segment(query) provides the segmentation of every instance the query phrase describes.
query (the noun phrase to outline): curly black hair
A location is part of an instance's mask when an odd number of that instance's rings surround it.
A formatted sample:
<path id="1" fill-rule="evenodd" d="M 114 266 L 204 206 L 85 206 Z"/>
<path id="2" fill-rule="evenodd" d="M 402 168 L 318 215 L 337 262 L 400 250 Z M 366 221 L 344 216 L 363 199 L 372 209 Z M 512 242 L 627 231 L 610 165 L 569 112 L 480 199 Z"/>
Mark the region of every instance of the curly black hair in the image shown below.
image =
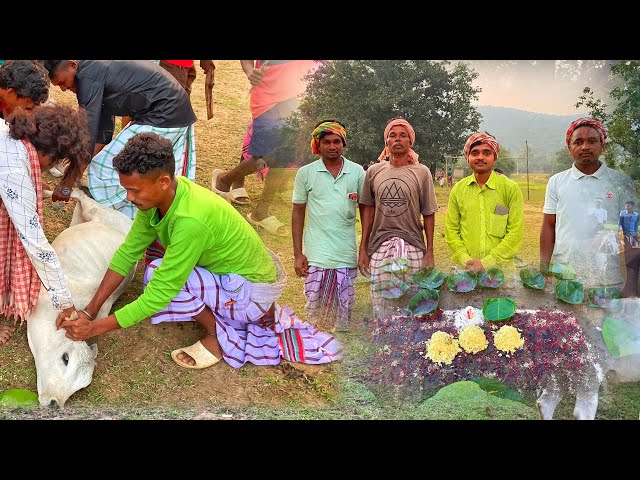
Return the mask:
<path id="1" fill-rule="evenodd" d="M 113 165 L 119 173 L 127 175 L 137 173 L 141 175 L 168 173 L 173 180 L 175 167 L 175 160 L 172 143 L 167 139 L 153 132 L 144 132 L 135 135 L 128 140 L 124 147 L 113 159 Z"/>
<path id="2" fill-rule="evenodd" d="M 48 155 L 55 161 L 61 160 L 65 158 L 69 160 L 69 165 L 65 171 L 63 182 L 67 180 L 75 181 L 82 173 L 91 159 L 91 139 L 88 129 L 86 112 L 69 106 L 55 105 L 43 105 L 28 111 L 18 108 L 7 120 L 11 137 L 15 139 L 28 139 L 36 150 Z"/>
<path id="3" fill-rule="evenodd" d="M 12 89 L 18 97 L 25 98 L 30 98 L 36 106 L 48 100 L 50 83 L 47 72 L 40 62 L 29 60 L 9 60 L 0 66 L 0 88 L 8 89 Z"/>

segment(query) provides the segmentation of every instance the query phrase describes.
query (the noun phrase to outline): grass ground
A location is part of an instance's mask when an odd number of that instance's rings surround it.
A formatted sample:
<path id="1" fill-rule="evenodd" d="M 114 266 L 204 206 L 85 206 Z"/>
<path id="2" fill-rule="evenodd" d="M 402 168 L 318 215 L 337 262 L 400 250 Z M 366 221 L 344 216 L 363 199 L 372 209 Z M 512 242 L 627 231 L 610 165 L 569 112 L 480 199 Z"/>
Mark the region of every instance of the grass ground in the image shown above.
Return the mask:
<path id="1" fill-rule="evenodd" d="M 468 418 L 533 418 L 520 407 L 488 405 L 486 409 L 453 414 L 442 402 L 433 402 L 428 413 L 418 405 L 399 404 L 376 395 L 359 381 L 365 371 L 368 340 L 365 326 L 371 312 L 368 282 L 360 275 L 356 281 L 356 302 L 353 312 L 354 329 L 348 334 L 337 334 L 347 347 L 344 361 L 324 366 L 302 366 L 284 363 L 276 367 L 257 367 L 249 364 L 237 370 L 222 364 L 201 371 L 184 369 L 174 364 L 169 355 L 171 350 L 193 343 L 202 333 L 192 324 L 151 325 L 145 322 L 126 330 L 113 331 L 97 339 L 99 354 L 92 384 L 72 396 L 63 412 L 55 412 L 39 409 L 29 414 L 18 410 L 0 410 L 0 418 L 277 418 L 306 419 L 310 418 L 363 419 Z M 204 76 L 200 70 L 193 87 L 192 102 L 198 120 L 196 126 L 197 163 L 196 182 L 209 188 L 211 171 L 215 168 L 229 169 L 237 163 L 249 116 L 249 87 L 238 61 L 217 61 L 213 119 L 207 121 L 204 91 Z M 36 371 L 26 338 L 26 327 L 21 327 L 10 342 L 0 349 L 0 392 L 12 388 L 36 389 Z M 525 241 L 519 257 L 532 266 L 537 265 L 539 234 L 547 175 L 530 175 L 528 191 L 525 175 L 513 175 L 514 179 L 521 185 L 525 199 Z M 291 240 L 259 231 L 266 245 L 280 255 L 290 280 L 280 302 L 291 306 L 300 316 L 304 315 L 303 281 L 294 275 Z M 637 418 L 640 384 L 629 384 L 619 387 L 608 387 L 603 393 L 598 419 Z M 435 186 L 438 203 L 434 243 L 436 267 L 449 271 L 450 259 L 443 228 L 449 189 Z M 73 207 L 72 202 L 60 211 L 53 210 L 50 203 L 45 202 L 46 233 L 50 241 L 68 225 Z M 294 169 L 289 172 L 289 182 L 277 196 L 271 210 L 284 224 L 290 224 Z M 261 192 L 261 182 L 253 175 L 245 181 L 253 205 L 236 207 L 243 214 L 250 212 Z M 141 271 L 138 271 L 133 284 L 113 307 L 119 307 L 136 298 L 141 289 Z M 75 97 L 54 87 L 51 96 L 58 102 L 74 104 Z M 568 400 L 559 407 L 559 418 L 570 418 L 572 406 Z M 530 410 L 535 401 L 531 396 L 524 401 Z M 53 180 L 46 173 L 45 180 Z"/>

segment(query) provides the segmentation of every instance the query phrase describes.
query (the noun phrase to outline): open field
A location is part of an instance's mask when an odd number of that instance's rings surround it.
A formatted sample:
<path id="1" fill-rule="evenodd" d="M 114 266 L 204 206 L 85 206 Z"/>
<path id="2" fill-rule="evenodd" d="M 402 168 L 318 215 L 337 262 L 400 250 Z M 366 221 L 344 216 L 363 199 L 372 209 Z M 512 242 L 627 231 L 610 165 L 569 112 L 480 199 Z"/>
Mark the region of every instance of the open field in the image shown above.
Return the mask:
<path id="1" fill-rule="evenodd" d="M 323 366 L 300 366 L 284 362 L 277 367 L 257 367 L 250 364 L 236 370 L 223 362 L 206 370 L 187 370 L 176 365 L 170 358 L 171 350 L 194 343 L 202 335 L 197 325 L 181 323 L 152 326 L 148 320 L 126 330 L 117 330 L 97 338 L 99 351 L 92 385 L 73 395 L 62 413 L 39 409 L 31 414 L 15 411 L 0 410 L 0 418 L 331 418 L 426 418 L 412 405 L 386 405 L 356 380 L 366 366 L 363 362 L 367 347 L 366 321 L 371 315 L 369 283 L 360 275 L 356 282 L 356 303 L 353 314 L 354 329 L 348 334 L 337 334 L 347 347 L 345 361 Z M 238 61 L 216 61 L 216 84 L 214 88 L 214 118 L 207 122 L 204 92 L 204 76 L 200 68 L 193 87 L 192 102 L 196 115 L 197 183 L 210 189 L 210 172 L 215 168 L 228 169 L 237 164 L 246 127 L 249 121 L 249 85 Z M 22 326 L 7 345 L 0 347 L 0 392 L 12 388 L 36 389 L 36 373 L 26 336 L 26 326 Z M 543 175 L 530 175 L 529 200 L 525 175 L 513 175 L 523 189 L 525 200 L 525 241 L 520 254 L 523 263 L 537 267 L 542 208 L 547 177 Z M 279 303 L 292 306 L 299 316 L 304 317 L 303 281 L 294 275 L 291 240 L 259 231 L 266 245 L 280 255 L 289 277 L 288 286 Z M 609 389 L 603 393 L 598 418 L 637 418 L 640 384 L 631 384 Z M 450 272 L 450 254 L 444 239 L 444 218 L 450 188 L 435 185 L 439 209 L 436 215 L 435 242 L 435 266 L 446 272 Z M 61 211 L 53 210 L 50 202 L 45 201 L 46 232 L 50 241 L 69 224 L 73 207 L 73 201 Z M 289 226 L 291 219 L 291 199 L 295 170 L 291 169 L 287 186 L 279 193 L 271 212 Z M 245 181 L 253 205 L 236 207 L 243 214 L 250 212 L 262 189 L 261 182 L 253 175 Z M 138 268 L 134 283 L 113 307 L 118 308 L 135 298 L 141 292 L 141 272 Z M 52 87 L 52 98 L 59 102 L 75 103 L 75 95 Z M 571 408 L 568 402 L 559 408 L 560 418 L 570 418 Z M 519 418 L 506 411 L 487 418 Z M 527 406 L 533 406 L 533 398 L 527 398 Z M 51 177 L 45 173 L 45 181 L 52 181 Z"/>

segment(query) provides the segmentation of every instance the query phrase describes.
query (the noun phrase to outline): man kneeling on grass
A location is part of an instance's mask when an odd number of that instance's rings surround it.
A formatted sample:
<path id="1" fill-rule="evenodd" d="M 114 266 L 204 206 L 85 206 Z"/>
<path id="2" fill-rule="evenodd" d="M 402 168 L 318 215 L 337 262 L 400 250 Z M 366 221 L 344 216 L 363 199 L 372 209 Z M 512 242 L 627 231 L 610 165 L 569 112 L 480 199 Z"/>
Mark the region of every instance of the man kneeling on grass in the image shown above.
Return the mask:
<path id="1" fill-rule="evenodd" d="M 127 192 L 127 197 L 139 210 L 124 242 L 116 252 L 94 297 L 74 321 L 59 315 L 57 319 L 58 328 L 65 328 L 67 337 L 76 340 L 84 340 L 118 328 L 127 328 L 150 316 L 153 324 L 168 321 L 197 321 L 205 330 L 204 336 L 193 345 L 172 351 L 171 356 L 178 365 L 188 368 L 207 368 L 223 359 L 236 369 L 248 362 L 258 365 L 276 365 L 282 359 L 313 364 L 327 363 L 340 358 L 340 345 L 331 335 L 319 331 L 298 319 L 289 307 L 281 307 L 275 303 L 284 290 L 286 279 L 281 263 L 266 247 L 253 227 L 229 204 L 219 196 L 181 176 L 174 176 L 175 164 L 171 142 L 148 131 L 132 137 L 113 161 L 121 183 Z M 137 299 L 104 318 L 91 321 L 102 305 L 143 256 L 147 247 L 158 238 L 165 248 L 164 256 L 149 263 L 144 276 L 144 292 Z"/>

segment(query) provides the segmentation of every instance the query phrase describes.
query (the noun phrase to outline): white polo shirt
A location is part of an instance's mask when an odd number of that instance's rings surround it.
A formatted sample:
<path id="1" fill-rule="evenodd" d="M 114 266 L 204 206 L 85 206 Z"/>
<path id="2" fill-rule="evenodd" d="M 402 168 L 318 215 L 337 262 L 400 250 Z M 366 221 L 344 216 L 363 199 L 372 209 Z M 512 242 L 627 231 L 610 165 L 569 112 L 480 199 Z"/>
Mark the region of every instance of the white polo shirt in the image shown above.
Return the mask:
<path id="1" fill-rule="evenodd" d="M 610 219 L 614 218 L 627 201 L 637 201 L 635 187 L 630 177 L 620 171 L 608 168 L 603 161 L 601 167 L 591 175 L 584 174 L 573 164 L 571 168 L 553 175 L 547 185 L 543 213 L 556 215 L 555 235 L 556 235 L 552 261 L 570 264 L 578 274 L 578 279 L 587 287 L 622 284 L 624 280 L 617 255 L 612 255 L 611 243 L 604 233 L 596 235 L 593 223 L 595 219 L 590 213 L 595 199 L 601 199 Z"/>

